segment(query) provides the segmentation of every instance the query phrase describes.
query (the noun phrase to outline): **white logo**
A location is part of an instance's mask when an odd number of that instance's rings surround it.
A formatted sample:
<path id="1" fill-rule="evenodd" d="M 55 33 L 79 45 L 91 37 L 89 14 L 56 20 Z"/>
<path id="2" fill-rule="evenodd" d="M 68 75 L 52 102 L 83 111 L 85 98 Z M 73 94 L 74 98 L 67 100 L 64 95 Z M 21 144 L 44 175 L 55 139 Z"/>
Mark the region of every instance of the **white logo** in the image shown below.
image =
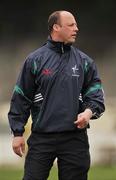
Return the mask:
<path id="1" fill-rule="evenodd" d="M 72 76 L 76 76 L 79 77 L 81 75 L 78 74 L 79 68 L 78 70 L 77 65 L 76 65 L 73 67 L 72 68 L 73 73 Z"/>

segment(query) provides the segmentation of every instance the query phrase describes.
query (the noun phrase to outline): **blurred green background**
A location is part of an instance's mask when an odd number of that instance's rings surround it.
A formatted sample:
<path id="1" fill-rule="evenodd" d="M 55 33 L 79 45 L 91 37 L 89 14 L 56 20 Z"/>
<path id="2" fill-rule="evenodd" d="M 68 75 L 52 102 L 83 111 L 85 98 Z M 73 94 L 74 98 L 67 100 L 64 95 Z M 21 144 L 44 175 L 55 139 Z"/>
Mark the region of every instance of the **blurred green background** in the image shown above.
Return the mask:
<path id="1" fill-rule="evenodd" d="M 115 180 L 116 178 L 116 166 L 114 167 L 106 167 L 101 166 L 97 167 L 92 167 L 89 172 L 88 177 L 89 180 Z M 14 168 L 9 167 L 5 167 L 5 169 L 3 168 L 0 169 L 1 173 L 0 171 L 0 179 L 3 180 L 21 180 L 23 172 L 23 170 L 21 169 L 16 169 L 16 167 Z M 56 167 L 54 166 L 51 171 L 48 180 L 58 180 L 58 172 Z"/>
<path id="2" fill-rule="evenodd" d="M 89 175 L 89 180 L 112 180 L 116 179 L 116 103 L 116 85 L 115 81 L 116 73 L 116 15 L 115 11 L 116 7 L 116 1 L 112 0 L 108 1 L 102 0 L 87 1 L 81 0 L 74 1 L 74 0 L 69 1 L 65 0 L 60 1 L 58 0 L 48 0 L 40 2 L 36 0 L 24 1 L 19 0 L 15 2 L 2 0 L 0 2 L 0 180 L 18 180 L 22 178 L 23 170 L 24 158 L 19 158 L 13 153 L 11 145 L 12 143 L 12 138 L 9 127 L 7 115 L 9 109 L 10 101 L 13 89 L 20 70 L 23 63 L 28 54 L 42 45 L 47 40 L 47 21 L 49 14 L 56 10 L 68 10 L 74 14 L 78 23 L 79 31 L 75 46 L 83 51 L 93 58 L 97 65 L 102 79 L 105 95 L 106 111 L 102 117 L 99 120 L 90 122 L 91 127 L 88 131 L 90 146 L 91 158 L 92 166 Z M 26 127 L 25 137 L 28 138 L 30 131 L 31 120 L 30 120 Z M 57 172 L 56 167 L 54 167 L 49 178 L 55 180 Z"/>

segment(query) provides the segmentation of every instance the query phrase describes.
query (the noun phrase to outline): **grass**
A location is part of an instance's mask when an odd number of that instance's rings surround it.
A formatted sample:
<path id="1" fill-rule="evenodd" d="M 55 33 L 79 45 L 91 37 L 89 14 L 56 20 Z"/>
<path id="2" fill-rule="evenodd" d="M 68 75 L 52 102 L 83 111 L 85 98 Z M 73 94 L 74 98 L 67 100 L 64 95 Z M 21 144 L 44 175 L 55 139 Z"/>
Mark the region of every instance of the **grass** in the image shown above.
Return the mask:
<path id="1" fill-rule="evenodd" d="M 95 167 L 92 167 L 89 172 L 89 178 L 87 179 L 92 180 L 116 180 L 116 166 L 99 166 Z"/>
<path id="2" fill-rule="evenodd" d="M 89 172 L 89 176 L 88 180 L 116 180 L 116 166 L 106 167 L 102 166 L 99 166 L 95 167 L 91 167 L 90 171 Z M 17 169 L 12 167 L 7 167 L 8 166 L 4 167 L 0 167 L 0 180 L 21 180 L 22 178 L 23 170 L 18 168 Z M 50 173 L 50 175 L 48 179 L 49 180 L 58 180 L 57 175 L 57 168 L 55 167 L 53 167 Z"/>

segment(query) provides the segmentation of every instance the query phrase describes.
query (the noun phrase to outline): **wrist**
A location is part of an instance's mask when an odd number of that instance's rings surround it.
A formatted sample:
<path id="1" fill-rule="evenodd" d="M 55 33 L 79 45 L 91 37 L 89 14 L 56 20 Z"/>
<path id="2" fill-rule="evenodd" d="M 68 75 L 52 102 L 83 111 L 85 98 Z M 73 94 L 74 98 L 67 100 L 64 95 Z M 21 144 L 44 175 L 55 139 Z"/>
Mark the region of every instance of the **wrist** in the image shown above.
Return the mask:
<path id="1" fill-rule="evenodd" d="M 93 115 L 93 113 L 91 109 L 90 108 L 86 108 L 88 109 L 85 109 L 85 113 L 87 113 L 90 119 L 91 119 L 91 118 Z"/>
<path id="2" fill-rule="evenodd" d="M 13 136 L 16 137 L 22 137 L 24 135 L 22 133 L 18 132 L 13 132 Z"/>

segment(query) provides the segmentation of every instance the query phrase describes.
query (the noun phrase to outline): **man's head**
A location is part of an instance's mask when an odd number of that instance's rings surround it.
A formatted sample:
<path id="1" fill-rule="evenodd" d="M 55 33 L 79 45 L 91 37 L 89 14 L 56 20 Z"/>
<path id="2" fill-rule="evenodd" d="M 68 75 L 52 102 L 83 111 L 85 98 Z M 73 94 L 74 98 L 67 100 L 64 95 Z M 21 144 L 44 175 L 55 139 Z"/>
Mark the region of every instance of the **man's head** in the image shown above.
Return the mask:
<path id="1" fill-rule="evenodd" d="M 64 44 L 70 43 L 74 43 L 75 41 L 78 30 L 77 24 L 75 19 L 73 15 L 70 12 L 66 11 L 57 11 L 53 13 L 49 16 L 48 23 L 48 29 L 51 36 L 54 41 L 58 41 L 66 43 Z"/>

